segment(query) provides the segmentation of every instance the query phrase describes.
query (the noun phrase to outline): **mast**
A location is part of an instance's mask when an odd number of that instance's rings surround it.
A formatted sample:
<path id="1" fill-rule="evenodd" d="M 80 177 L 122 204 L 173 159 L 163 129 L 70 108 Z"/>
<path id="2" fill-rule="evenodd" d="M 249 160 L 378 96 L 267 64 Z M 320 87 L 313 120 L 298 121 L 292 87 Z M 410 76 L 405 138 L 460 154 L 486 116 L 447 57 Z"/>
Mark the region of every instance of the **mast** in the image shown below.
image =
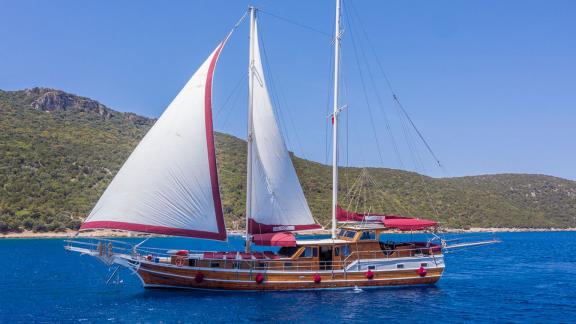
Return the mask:
<path id="1" fill-rule="evenodd" d="M 336 231 L 337 223 L 336 216 L 338 200 L 338 124 L 338 120 L 339 108 L 338 104 L 339 76 L 339 65 L 340 43 L 340 0 L 336 0 L 335 32 L 334 47 L 334 67 L 333 112 L 332 119 L 333 117 L 333 141 L 332 146 L 333 150 L 332 163 L 333 167 L 332 200 L 332 239 L 336 239 Z"/>
<path id="2" fill-rule="evenodd" d="M 249 9 L 250 15 L 249 56 L 248 76 L 249 82 L 248 107 L 247 147 L 247 175 L 246 198 L 246 220 L 245 227 L 246 229 L 245 234 L 246 238 L 245 245 L 245 252 L 250 252 L 251 244 L 251 237 L 249 231 L 249 220 L 252 210 L 252 157 L 253 135 L 253 91 L 254 73 L 253 69 L 254 65 L 254 53 L 255 31 L 255 14 L 256 9 L 250 5 Z"/>

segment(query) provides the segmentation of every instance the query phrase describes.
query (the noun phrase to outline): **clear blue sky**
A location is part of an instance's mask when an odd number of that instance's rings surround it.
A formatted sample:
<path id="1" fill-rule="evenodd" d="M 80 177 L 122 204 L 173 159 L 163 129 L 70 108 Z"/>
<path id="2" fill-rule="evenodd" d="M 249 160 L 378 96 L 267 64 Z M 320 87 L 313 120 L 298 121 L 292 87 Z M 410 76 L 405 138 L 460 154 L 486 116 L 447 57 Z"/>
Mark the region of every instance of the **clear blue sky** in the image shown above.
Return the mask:
<path id="1" fill-rule="evenodd" d="M 348 104 L 349 132 L 349 164 L 379 166 L 416 170 L 434 176 L 455 176 L 510 172 L 521 173 L 543 173 L 576 180 L 576 1 L 361 1 L 345 0 L 349 14 L 353 5 L 362 23 L 345 24 L 342 65 L 344 82 L 342 102 Z M 268 12 L 331 34 L 333 30 L 334 1 L 216 1 L 18 1 L 0 0 L 0 89 L 13 90 L 38 86 L 57 88 L 98 100 L 112 108 L 157 117 L 251 3 Z M 262 12 L 260 24 L 268 61 L 267 67 L 280 103 L 277 108 L 289 149 L 304 158 L 325 162 L 325 131 L 327 102 L 330 86 L 331 39 L 325 35 L 285 22 Z M 246 123 L 246 83 L 233 91 L 247 70 L 247 26 L 245 22 L 237 31 L 223 53 L 215 81 L 215 109 L 219 111 L 215 122 L 218 130 L 243 137 Z M 421 144 L 414 140 L 425 167 L 415 167 L 401 127 L 401 121 L 366 40 L 361 38 L 363 25 L 384 68 L 403 103 L 447 169 L 447 174 L 436 168 Z M 363 47 L 368 59 L 361 62 L 382 157 L 378 153 L 352 45 L 353 35 L 360 55 Z M 385 127 L 382 107 L 389 117 L 393 134 L 400 149 L 400 163 Z M 365 66 L 370 67 L 383 103 L 380 108 Z M 231 93 L 233 98 L 223 105 Z"/>

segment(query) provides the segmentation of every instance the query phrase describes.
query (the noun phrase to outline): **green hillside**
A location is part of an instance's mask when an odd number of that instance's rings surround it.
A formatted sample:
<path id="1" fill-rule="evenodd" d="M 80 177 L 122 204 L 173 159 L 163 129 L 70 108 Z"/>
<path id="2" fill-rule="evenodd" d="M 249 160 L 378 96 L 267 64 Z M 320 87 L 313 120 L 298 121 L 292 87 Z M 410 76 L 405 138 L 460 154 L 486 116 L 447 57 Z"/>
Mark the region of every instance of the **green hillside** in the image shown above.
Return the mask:
<path id="1" fill-rule="evenodd" d="M 126 158 L 154 121 L 134 114 L 117 112 L 93 100 L 51 89 L 36 88 L 22 91 L 0 91 L 0 232 L 21 230 L 48 231 L 77 228 Z M 433 218 L 450 227 L 563 227 L 576 226 L 576 182 L 548 176 L 511 174 L 437 179 L 403 171 L 381 168 L 342 168 L 340 195 L 344 205 L 352 209 Z M 245 171 L 245 141 L 228 135 L 217 134 L 216 139 L 218 163 L 223 204 L 228 227 L 243 226 Z M 324 226 L 329 222 L 331 189 L 331 168 L 325 165 L 293 157 L 296 168 L 314 216 Z M 347 193 L 353 187 L 355 195 L 351 198 Z"/>

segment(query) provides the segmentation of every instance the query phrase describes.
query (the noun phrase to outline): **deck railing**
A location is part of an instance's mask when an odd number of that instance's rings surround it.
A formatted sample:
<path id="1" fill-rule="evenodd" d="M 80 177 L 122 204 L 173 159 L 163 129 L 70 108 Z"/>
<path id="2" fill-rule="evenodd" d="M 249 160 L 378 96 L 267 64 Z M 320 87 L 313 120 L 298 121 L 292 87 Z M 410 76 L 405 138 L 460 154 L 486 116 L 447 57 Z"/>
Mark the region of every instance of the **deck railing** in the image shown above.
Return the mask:
<path id="1" fill-rule="evenodd" d="M 237 253 L 235 259 L 227 259 L 225 255 L 220 258 L 205 258 L 205 253 L 218 253 L 218 251 L 203 251 L 187 250 L 188 255 L 185 259 L 208 262 L 206 267 L 260 271 L 274 270 L 279 271 L 310 271 L 345 270 L 355 263 L 360 267 L 361 263 L 368 263 L 375 259 L 386 259 L 402 257 L 425 257 L 430 256 L 434 258 L 443 252 L 438 245 L 427 247 L 417 247 L 404 245 L 388 250 L 353 251 L 342 260 L 336 261 L 295 260 L 285 257 L 278 259 L 242 259 L 241 254 Z M 96 238 L 91 238 L 84 240 L 67 240 L 67 247 L 75 247 L 105 257 L 109 257 L 115 254 L 122 254 L 131 256 L 137 260 L 149 260 L 165 263 L 172 263 L 176 252 L 182 250 L 144 247 L 128 242 L 116 240 Z M 184 267 L 190 264 L 183 264 Z"/>

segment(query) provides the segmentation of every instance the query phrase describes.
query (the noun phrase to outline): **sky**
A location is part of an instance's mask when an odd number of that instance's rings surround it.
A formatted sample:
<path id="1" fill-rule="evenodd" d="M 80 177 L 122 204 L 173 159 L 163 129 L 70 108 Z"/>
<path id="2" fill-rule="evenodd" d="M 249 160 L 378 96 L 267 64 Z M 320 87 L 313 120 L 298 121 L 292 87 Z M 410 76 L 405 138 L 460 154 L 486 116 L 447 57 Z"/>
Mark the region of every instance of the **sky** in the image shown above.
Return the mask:
<path id="1" fill-rule="evenodd" d="M 346 107 L 341 119 L 340 165 L 379 166 L 417 171 L 435 177 L 506 173 L 540 173 L 576 180 L 576 18 L 576 1 L 512 1 L 344 0 L 340 101 Z M 215 0 L 207 1 L 62 1 L 0 0 L 0 90 L 15 90 L 39 86 L 59 89 L 97 100 L 113 109 L 158 117 L 204 60 L 252 4 L 260 10 L 258 16 L 267 77 L 278 119 L 289 150 L 302 157 L 322 163 L 329 161 L 327 138 L 332 81 L 334 1 Z M 244 138 L 246 134 L 248 42 L 248 24 L 245 20 L 235 32 L 223 52 L 216 73 L 214 84 L 215 129 Z M 435 166 L 434 160 L 393 101 L 384 72 L 404 107 L 444 167 Z"/>

